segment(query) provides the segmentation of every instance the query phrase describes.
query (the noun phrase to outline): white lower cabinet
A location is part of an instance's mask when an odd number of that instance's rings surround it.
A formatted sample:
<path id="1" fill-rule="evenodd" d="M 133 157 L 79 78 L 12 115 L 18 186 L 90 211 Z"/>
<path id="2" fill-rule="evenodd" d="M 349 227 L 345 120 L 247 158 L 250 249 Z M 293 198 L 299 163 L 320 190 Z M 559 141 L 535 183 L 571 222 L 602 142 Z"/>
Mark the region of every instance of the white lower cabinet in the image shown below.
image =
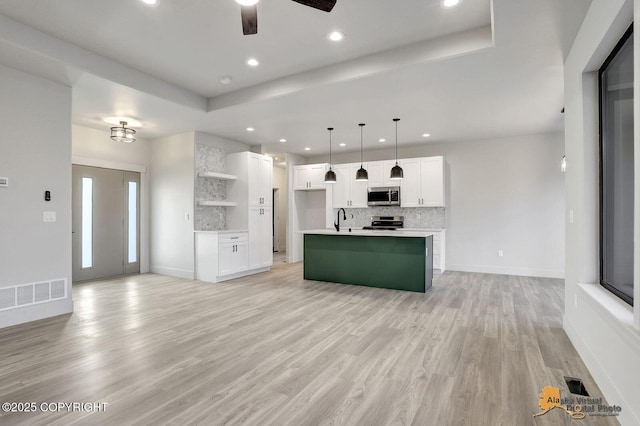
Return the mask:
<path id="1" fill-rule="evenodd" d="M 272 206 L 251 206 L 249 210 L 248 224 L 249 228 L 249 251 L 248 255 L 249 261 L 249 269 L 254 269 L 268 267 L 273 264 L 272 217 Z"/>
<path id="2" fill-rule="evenodd" d="M 226 232 L 217 232 L 196 232 L 196 279 L 209 282 L 219 282 L 237 277 L 248 271 L 249 267 L 249 259 L 248 248 L 249 240 L 247 232 L 230 233 Z"/>

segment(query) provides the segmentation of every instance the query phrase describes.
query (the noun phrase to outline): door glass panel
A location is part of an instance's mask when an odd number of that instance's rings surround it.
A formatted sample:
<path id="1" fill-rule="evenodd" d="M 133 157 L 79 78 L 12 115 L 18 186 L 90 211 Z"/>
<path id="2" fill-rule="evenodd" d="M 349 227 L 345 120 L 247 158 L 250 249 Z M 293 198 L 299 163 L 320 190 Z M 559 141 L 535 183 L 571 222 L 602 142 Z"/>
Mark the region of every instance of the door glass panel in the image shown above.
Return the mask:
<path id="1" fill-rule="evenodd" d="M 137 182 L 128 182 L 128 262 L 133 263 L 137 262 Z"/>
<path id="2" fill-rule="evenodd" d="M 93 266 L 93 195 L 93 178 L 82 177 L 82 268 L 89 268 Z"/>

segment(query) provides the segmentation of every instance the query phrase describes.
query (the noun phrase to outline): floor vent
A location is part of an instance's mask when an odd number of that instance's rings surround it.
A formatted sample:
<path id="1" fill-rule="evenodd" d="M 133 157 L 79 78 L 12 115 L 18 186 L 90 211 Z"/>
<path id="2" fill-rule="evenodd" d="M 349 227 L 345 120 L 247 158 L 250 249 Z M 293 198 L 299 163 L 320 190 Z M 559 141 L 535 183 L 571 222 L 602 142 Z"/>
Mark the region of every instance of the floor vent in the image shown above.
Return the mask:
<path id="1" fill-rule="evenodd" d="M 581 379 L 577 378 L 567 377 L 565 376 L 564 378 L 571 393 L 577 395 L 586 396 L 588 397 L 589 395 Z"/>
<path id="2" fill-rule="evenodd" d="M 55 280 L 28 284 L 24 284 L 0 288 L 0 311 L 18 308 L 36 304 L 67 298 L 67 279 L 57 279 Z"/>

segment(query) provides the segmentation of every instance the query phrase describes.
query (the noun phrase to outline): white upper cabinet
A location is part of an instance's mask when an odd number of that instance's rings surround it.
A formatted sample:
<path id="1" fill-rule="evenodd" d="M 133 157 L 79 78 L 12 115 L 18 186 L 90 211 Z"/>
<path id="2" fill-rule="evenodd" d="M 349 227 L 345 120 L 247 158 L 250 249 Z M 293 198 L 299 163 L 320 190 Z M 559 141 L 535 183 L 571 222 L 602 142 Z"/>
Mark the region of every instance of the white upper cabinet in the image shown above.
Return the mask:
<path id="1" fill-rule="evenodd" d="M 364 167 L 367 169 L 369 178 L 368 185 L 369 188 L 378 187 L 399 186 L 399 181 L 390 179 L 390 172 L 392 167 L 395 166 L 395 160 L 389 160 L 385 161 L 380 161 L 370 162 Z"/>
<path id="2" fill-rule="evenodd" d="M 401 160 L 401 166 L 404 172 L 404 177 L 401 181 L 401 207 L 445 207 L 444 188 L 444 159 L 441 155 L 436 157 L 431 157 L 408 159 Z"/>
<path id="3" fill-rule="evenodd" d="M 272 205 L 272 186 L 273 158 L 253 153 L 248 153 L 248 183 L 249 205 Z"/>
<path id="4" fill-rule="evenodd" d="M 359 163 L 335 165 L 332 167 L 336 174 L 337 183 L 333 184 L 333 208 L 367 208 L 367 181 L 355 181 L 356 173 L 362 164 Z M 365 163 L 365 168 L 368 168 Z"/>
<path id="5" fill-rule="evenodd" d="M 326 185 L 324 182 L 324 175 L 328 168 L 326 163 L 322 163 L 316 164 L 294 166 L 294 190 L 322 190 L 326 189 Z"/>

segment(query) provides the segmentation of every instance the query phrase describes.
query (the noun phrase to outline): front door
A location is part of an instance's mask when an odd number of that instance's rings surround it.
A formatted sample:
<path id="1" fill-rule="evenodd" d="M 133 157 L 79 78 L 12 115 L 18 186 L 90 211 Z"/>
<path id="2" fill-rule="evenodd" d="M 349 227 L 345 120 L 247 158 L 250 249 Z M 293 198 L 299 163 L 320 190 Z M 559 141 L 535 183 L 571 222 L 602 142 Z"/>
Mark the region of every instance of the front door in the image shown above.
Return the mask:
<path id="1" fill-rule="evenodd" d="M 73 165 L 72 209 L 73 247 L 73 282 L 105 278 L 140 272 L 139 254 L 139 223 L 140 173 L 85 166 Z"/>

